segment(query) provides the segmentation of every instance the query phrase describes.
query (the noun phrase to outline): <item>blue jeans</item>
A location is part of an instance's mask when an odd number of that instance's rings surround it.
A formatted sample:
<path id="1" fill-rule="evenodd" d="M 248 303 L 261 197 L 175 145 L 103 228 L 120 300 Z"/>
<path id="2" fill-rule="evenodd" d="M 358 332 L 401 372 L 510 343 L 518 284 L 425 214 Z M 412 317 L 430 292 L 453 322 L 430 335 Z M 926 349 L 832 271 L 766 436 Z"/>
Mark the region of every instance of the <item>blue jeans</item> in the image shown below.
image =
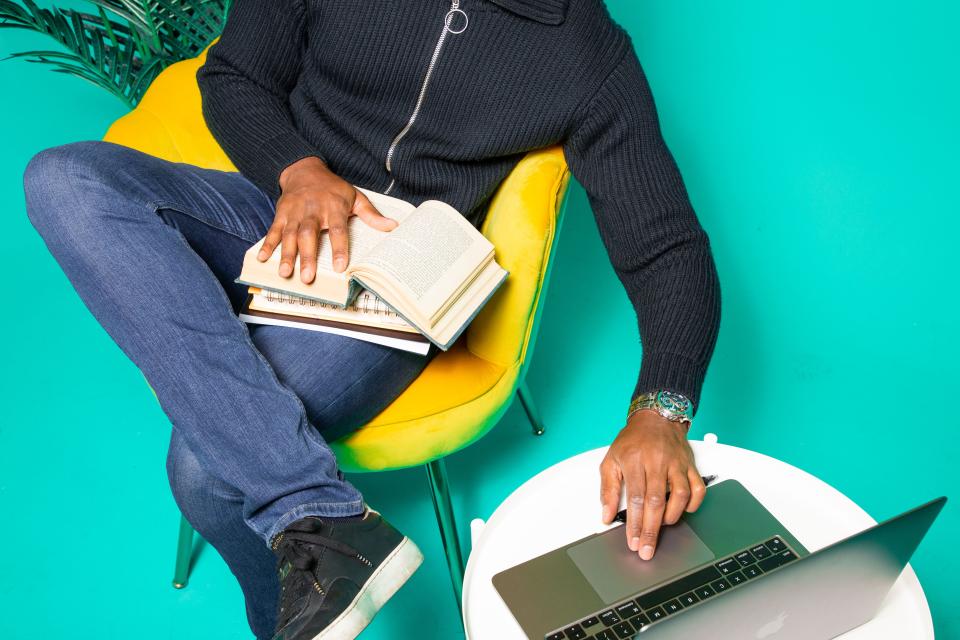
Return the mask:
<path id="1" fill-rule="evenodd" d="M 265 543 L 292 522 L 307 515 L 340 516 L 363 512 L 363 496 L 344 478 L 327 443 L 362 426 L 396 398 L 418 375 L 437 350 L 426 357 L 336 335 L 282 327 L 245 325 L 236 315 L 247 288 L 235 283 L 245 250 L 265 234 L 276 211 L 270 197 L 240 174 L 162 160 L 123 146 L 101 141 L 83 141 L 43 150 L 30 160 L 23 177 L 28 217 L 90 311 L 128 357 L 141 369 L 173 426 L 167 466 L 173 496 L 188 521 L 225 559 L 244 591 L 251 628 L 258 637 L 271 636 L 278 590 L 273 556 Z"/>

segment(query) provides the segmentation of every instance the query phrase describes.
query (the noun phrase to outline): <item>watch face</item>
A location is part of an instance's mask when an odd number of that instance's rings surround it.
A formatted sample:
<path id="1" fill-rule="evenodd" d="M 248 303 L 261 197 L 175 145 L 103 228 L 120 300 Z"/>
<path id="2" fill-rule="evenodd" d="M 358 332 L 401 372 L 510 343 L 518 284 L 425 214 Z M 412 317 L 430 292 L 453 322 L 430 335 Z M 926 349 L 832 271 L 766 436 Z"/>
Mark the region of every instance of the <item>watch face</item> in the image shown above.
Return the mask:
<path id="1" fill-rule="evenodd" d="M 678 414 L 689 415 L 691 408 L 691 401 L 684 396 L 680 394 L 667 391 L 659 391 L 657 395 L 657 401 L 663 408 L 673 413 Z"/>

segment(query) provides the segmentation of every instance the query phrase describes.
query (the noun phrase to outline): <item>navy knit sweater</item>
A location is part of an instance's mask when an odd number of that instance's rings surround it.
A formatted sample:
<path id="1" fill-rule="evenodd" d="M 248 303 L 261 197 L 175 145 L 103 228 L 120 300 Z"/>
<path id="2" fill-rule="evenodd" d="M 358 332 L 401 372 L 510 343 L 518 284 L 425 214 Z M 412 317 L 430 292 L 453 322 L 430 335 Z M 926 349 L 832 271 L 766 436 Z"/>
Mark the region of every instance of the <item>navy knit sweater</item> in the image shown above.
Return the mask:
<path id="1" fill-rule="evenodd" d="M 662 388 L 682 393 L 696 405 L 719 328 L 720 291 L 709 241 L 691 206 L 675 162 L 662 138 L 653 99 L 628 33 L 612 20 L 602 0 L 234 0 L 222 35 L 198 73 L 204 117 L 213 135 L 240 171 L 272 197 L 279 197 L 278 177 L 283 169 L 302 157 L 317 156 L 346 181 L 418 204 L 426 199 L 446 200 L 479 228 L 496 187 L 528 151 L 561 142 L 572 174 L 585 188 L 611 262 L 637 313 L 643 357 L 633 395 Z"/>

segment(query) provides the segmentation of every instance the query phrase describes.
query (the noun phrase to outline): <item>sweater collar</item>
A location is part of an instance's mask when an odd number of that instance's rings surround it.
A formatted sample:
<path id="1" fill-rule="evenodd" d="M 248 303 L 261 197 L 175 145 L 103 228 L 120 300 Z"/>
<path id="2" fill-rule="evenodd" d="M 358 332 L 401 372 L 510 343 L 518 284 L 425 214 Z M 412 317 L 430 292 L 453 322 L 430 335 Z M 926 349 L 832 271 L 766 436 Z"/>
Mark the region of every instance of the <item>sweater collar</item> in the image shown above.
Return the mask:
<path id="1" fill-rule="evenodd" d="M 569 0 L 489 0 L 507 10 L 524 17 L 546 24 L 557 25 L 563 22 Z"/>

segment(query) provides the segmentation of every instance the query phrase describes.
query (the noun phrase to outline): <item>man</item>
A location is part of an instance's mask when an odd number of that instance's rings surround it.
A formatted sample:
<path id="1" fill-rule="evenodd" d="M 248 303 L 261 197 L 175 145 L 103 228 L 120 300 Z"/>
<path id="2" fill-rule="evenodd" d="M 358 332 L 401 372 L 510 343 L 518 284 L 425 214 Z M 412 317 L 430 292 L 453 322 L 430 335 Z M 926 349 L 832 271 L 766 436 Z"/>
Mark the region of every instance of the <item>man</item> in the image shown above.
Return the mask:
<path id="1" fill-rule="evenodd" d="M 626 543 L 644 559 L 652 558 L 660 527 L 699 507 L 705 491 L 685 437 L 715 342 L 719 321 L 719 288 L 709 242 L 691 207 L 680 174 L 660 134 L 654 103 L 629 37 L 599 0 L 234 0 L 223 34 L 198 74 L 207 125 L 240 172 L 220 172 L 160 160 L 108 142 L 80 142 L 42 151 L 30 162 L 24 179 L 29 216 L 89 309 L 148 379 L 174 426 L 168 462 L 171 487 L 186 518 L 223 556 L 244 589 L 250 626 L 259 638 L 354 638 L 422 560 L 414 544 L 388 524 L 343 477 L 326 442 L 361 426 L 398 396 L 437 351 L 423 357 L 347 338 L 281 327 L 245 327 L 234 314 L 245 292 L 234 282 L 244 251 L 266 233 L 266 252 L 281 251 L 281 276 L 314 280 L 319 234 L 327 233 L 334 249 L 332 268 L 342 271 L 349 257 L 348 218 L 386 231 L 393 227 L 352 184 L 356 184 L 416 203 L 433 198 L 447 201 L 479 227 L 496 186 L 528 151 L 561 142 L 570 168 L 587 192 L 613 266 L 637 311 L 644 357 L 627 416 L 602 465 L 602 521 L 611 523 L 624 487 L 627 499 Z"/>

